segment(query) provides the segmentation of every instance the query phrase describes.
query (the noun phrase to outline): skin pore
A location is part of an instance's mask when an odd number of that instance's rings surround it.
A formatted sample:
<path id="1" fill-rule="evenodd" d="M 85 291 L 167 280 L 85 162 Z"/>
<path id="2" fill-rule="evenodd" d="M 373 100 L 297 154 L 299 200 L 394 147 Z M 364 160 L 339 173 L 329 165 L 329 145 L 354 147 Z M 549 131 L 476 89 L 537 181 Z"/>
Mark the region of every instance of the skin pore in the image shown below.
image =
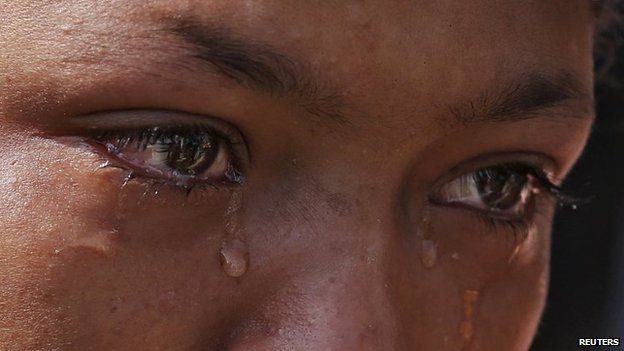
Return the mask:
<path id="1" fill-rule="evenodd" d="M 519 1 L 343 1 L 321 2 L 282 0 L 232 1 L 23 1 L 4 2 L 0 17 L 0 225 L 0 350 L 527 350 L 536 331 L 547 291 L 550 229 L 556 199 L 549 195 L 567 174 L 583 149 L 593 118 L 591 47 L 595 14 L 587 0 Z"/>

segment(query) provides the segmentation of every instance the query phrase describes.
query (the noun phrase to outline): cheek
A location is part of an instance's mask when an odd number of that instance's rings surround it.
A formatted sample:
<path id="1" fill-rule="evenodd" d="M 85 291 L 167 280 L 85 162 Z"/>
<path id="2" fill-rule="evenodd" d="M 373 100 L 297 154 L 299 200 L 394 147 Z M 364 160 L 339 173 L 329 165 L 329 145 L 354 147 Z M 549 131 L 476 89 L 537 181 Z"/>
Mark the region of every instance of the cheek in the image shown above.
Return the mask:
<path id="1" fill-rule="evenodd" d="M 534 230 L 513 254 L 513 260 L 498 279 L 491 279 L 484 288 L 482 311 L 482 315 L 477 318 L 477 323 L 481 323 L 484 330 L 491 330 L 492 339 L 485 338 L 479 339 L 475 346 L 475 350 L 495 348 L 498 342 L 516 346 L 510 350 L 528 350 L 535 334 L 545 303 L 548 288 L 552 210 L 538 215 Z"/>
<path id="2" fill-rule="evenodd" d="M 57 181 L 66 175 L 67 166 L 55 167 L 53 163 L 46 162 L 42 156 L 50 155 L 60 163 L 67 160 L 66 154 L 59 152 L 59 147 L 51 143 L 43 145 L 25 139 L 20 141 L 16 140 L 3 144 L 0 150 L 0 171 L 4 180 L 0 185 L 1 208 L 0 213 L 0 273 L 6 279 L 0 290 L 0 300 L 10 302 L 6 304 L 0 304 L 0 320 L 3 330 L 15 331 L 14 339 L 23 349 L 56 347 L 66 339 L 65 333 L 61 327 L 66 321 L 61 307 L 49 302 L 55 297 L 48 288 L 55 284 L 50 282 L 50 274 L 54 269 L 53 258 L 56 250 L 62 247 L 62 233 L 66 233 L 73 225 L 71 220 L 71 211 L 74 206 L 67 202 L 74 192 L 72 183 L 74 179 L 64 179 L 61 183 Z M 18 343 L 29 343 L 24 346 Z"/>
<path id="3" fill-rule="evenodd" d="M 527 226 L 522 225 L 513 227 L 508 224 L 485 221 L 469 210 L 450 208 L 435 208 L 427 211 L 426 220 L 419 225 L 415 236 L 418 242 L 414 244 L 416 250 L 420 250 L 421 258 L 426 258 L 429 246 L 434 246 L 438 258 L 449 266 L 454 273 L 454 280 L 467 285 L 474 285 L 481 281 L 494 280 L 503 277 L 516 267 L 547 264 L 550 238 L 550 225 L 553 211 L 548 209 L 549 205 L 544 204 L 543 208 Z"/>
<path id="4" fill-rule="evenodd" d="M 542 311 L 547 291 L 548 269 L 550 246 L 550 224 L 553 211 L 547 205 L 539 207 L 547 209 L 536 214 L 534 222 L 525 234 L 515 233 L 509 229 L 489 227 L 464 210 L 439 208 L 430 210 L 426 221 L 419 228 L 414 245 L 414 250 L 419 253 L 421 260 L 431 254 L 431 246 L 435 247 L 435 264 L 430 264 L 425 274 L 438 279 L 438 287 L 445 286 L 447 292 L 441 293 L 431 289 L 425 289 L 439 307 L 436 313 L 440 315 L 454 316 L 455 333 L 466 350 L 485 350 L 496 349 L 525 350 L 529 347 Z"/>
<path id="5" fill-rule="evenodd" d="M 225 233 L 228 203 L 232 195 L 229 190 L 198 189 L 188 197 L 177 189 L 149 186 L 134 180 L 122 187 L 125 172 L 114 168 L 96 170 L 101 161 L 84 149 L 51 141 L 38 141 L 30 145 L 27 141 L 18 148 L 30 152 L 12 156 L 7 150 L 2 150 L 0 196 L 3 200 L 0 215 L 0 274 L 6 278 L 0 289 L 0 301 L 9 301 L 0 305 L 0 329 L 16 331 L 15 340 L 28 343 L 22 349 L 56 349 L 69 342 L 75 347 L 86 349 L 90 345 L 105 345 L 122 349 L 142 339 L 135 335 L 149 335 L 149 340 L 162 346 L 173 340 L 198 340 L 187 335 L 208 335 L 203 328 L 209 328 L 216 336 L 222 327 L 217 317 L 226 315 L 221 305 L 210 302 L 223 298 L 232 282 L 221 270 L 218 255 Z M 139 348 L 147 347 L 144 343 L 133 345 Z"/>

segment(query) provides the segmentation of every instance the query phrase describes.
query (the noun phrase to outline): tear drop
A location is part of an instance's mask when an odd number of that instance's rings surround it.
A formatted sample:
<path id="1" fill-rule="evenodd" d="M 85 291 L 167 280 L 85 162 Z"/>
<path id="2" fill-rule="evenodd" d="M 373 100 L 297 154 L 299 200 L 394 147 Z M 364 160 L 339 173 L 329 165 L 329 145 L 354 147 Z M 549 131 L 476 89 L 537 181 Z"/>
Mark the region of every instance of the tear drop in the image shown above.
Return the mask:
<path id="1" fill-rule="evenodd" d="M 17 177 L 11 176 L 9 177 L 8 177 L 0 179 L 0 185 L 11 185 L 17 182 Z"/>
<path id="2" fill-rule="evenodd" d="M 463 318 L 459 330 L 460 334 L 466 343 L 468 343 L 472 340 L 474 333 L 474 327 L 473 323 L 474 319 L 475 306 L 478 300 L 479 296 L 479 292 L 475 290 L 465 290 L 462 297 L 463 303 Z"/>
<path id="3" fill-rule="evenodd" d="M 425 268 L 432 268 L 435 266 L 437 259 L 437 244 L 430 240 L 423 240 L 421 246 L 422 244 L 421 251 L 421 262 Z"/>
<path id="4" fill-rule="evenodd" d="M 100 164 L 96 167 L 95 171 L 101 170 L 106 168 L 111 167 L 111 165 L 109 161 L 106 161 Z"/>
<path id="5" fill-rule="evenodd" d="M 234 239 L 224 243 L 219 253 L 220 263 L 226 275 L 235 278 L 243 276 L 247 271 L 249 263 L 249 254 L 247 246 L 242 240 Z"/>
<path id="6" fill-rule="evenodd" d="M 130 181 L 134 178 L 134 175 L 132 171 L 130 171 L 123 180 L 122 185 L 121 184 L 122 189 L 126 187 Z"/>
<path id="7" fill-rule="evenodd" d="M 515 261 L 520 251 L 522 245 L 520 244 L 519 244 L 515 246 L 508 260 L 508 263 L 511 264 Z"/>
<path id="8" fill-rule="evenodd" d="M 232 236 L 236 236 L 239 230 L 238 221 L 237 215 L 241 207 L 242 197 L 241 192 L 234 192 L 230 198 L 230 202 L 224 216 L 225 216 L 225 230 L 226 234 Z"/>

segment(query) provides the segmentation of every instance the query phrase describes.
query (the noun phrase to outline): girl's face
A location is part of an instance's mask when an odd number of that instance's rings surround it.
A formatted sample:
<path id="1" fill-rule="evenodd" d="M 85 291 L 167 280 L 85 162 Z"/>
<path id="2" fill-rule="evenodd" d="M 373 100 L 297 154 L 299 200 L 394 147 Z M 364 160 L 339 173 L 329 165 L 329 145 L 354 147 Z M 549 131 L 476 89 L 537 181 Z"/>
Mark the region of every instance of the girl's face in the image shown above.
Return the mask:
<path id="1" fill-rule="evenodd" d="M 587 0 L 517 1 L 342 1 L 320 2 L 281 0 L 235 1 L 25 1 L 4 1 L 0 14 L 0 251 L 0 350 L 527 350 L 536 329 L 547 290 L 550 230 L 557 188 L 583 149 L 592 121 L 592 38 L 594 14 Z"/>

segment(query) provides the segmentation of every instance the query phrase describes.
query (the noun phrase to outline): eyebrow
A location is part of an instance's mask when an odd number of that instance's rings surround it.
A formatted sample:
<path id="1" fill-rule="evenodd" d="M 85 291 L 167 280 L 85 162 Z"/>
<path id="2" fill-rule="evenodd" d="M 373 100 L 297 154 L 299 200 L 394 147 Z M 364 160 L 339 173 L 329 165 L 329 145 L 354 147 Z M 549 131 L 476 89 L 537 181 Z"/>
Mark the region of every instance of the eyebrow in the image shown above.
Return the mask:
<path id="1" fill-rule="evenodd" d="M 543 117 L 545 111 L 558 107 L 575 106 L 581 105 L 580 110 L 575 111 L 579 117 L 593 117 L 594 102 L 592 93 L 583 88 L 583 84 L 570 72 L 559 72 L 555 74 L 537 73 L 526 74 L 507 83 L 494 91 L 490 91 L 483 93 L 478 97 L 466 102 L 449 106 L 452 121 L 445 121 L 451 124 L 460 124 L 465 125 L 480 122 L 508 122 Z"/>
<path id="2" fill-rule="evenodd" d="M 161 18 L 159 22 L 164 24 L 164 30 L 191 46 L 189 53 L 191 57 L 207 64 L 207 66 L 244 87 L 276 96 L 293 98 L 300 107 L 325 121 L 331 121 L 343 124 L 351 124 L 347 113 L 349 105 L 344 97 L 330 86 L 327 80 L 304 63 L 295 60 L 264 43 L 249 38 L 245 38 L 224 27 L 210 24 L 190 16 L 185 17 Z M 441 119 L 443 129 L 480 122 L 508 122 L 543 117 L 545 110 L 557 107 L 571 106 L 574 101 L 583 103 L 582 117 L 593 116 L 593 93 L 587 91 L 577 77 L 570 72 L 562 71 L 554 73 L 534 72 L 525 74 L 504 84 L 499 84 L 497 89 L 491 89 L 464 103 L 449 105 L 450 117 Z"/>
<path id="3" fill-rule="evenodd" d="M 330 88 L 330 84 L 323 80 L 308 67 L 275 50 L 268 45 L 251 39 L 243 39 L 226 28 L 214 26 L 192 18 L 164 20 L 167 24 L 165 30 L 191 45 L 190 56 L 207 64 L 219 73 L 244 87 L 276 96 L 294 98 L 298 104 L 311 114 L 338 122 L 346 122 L 345 111 L 346 104 L 341 94 Z"/>

